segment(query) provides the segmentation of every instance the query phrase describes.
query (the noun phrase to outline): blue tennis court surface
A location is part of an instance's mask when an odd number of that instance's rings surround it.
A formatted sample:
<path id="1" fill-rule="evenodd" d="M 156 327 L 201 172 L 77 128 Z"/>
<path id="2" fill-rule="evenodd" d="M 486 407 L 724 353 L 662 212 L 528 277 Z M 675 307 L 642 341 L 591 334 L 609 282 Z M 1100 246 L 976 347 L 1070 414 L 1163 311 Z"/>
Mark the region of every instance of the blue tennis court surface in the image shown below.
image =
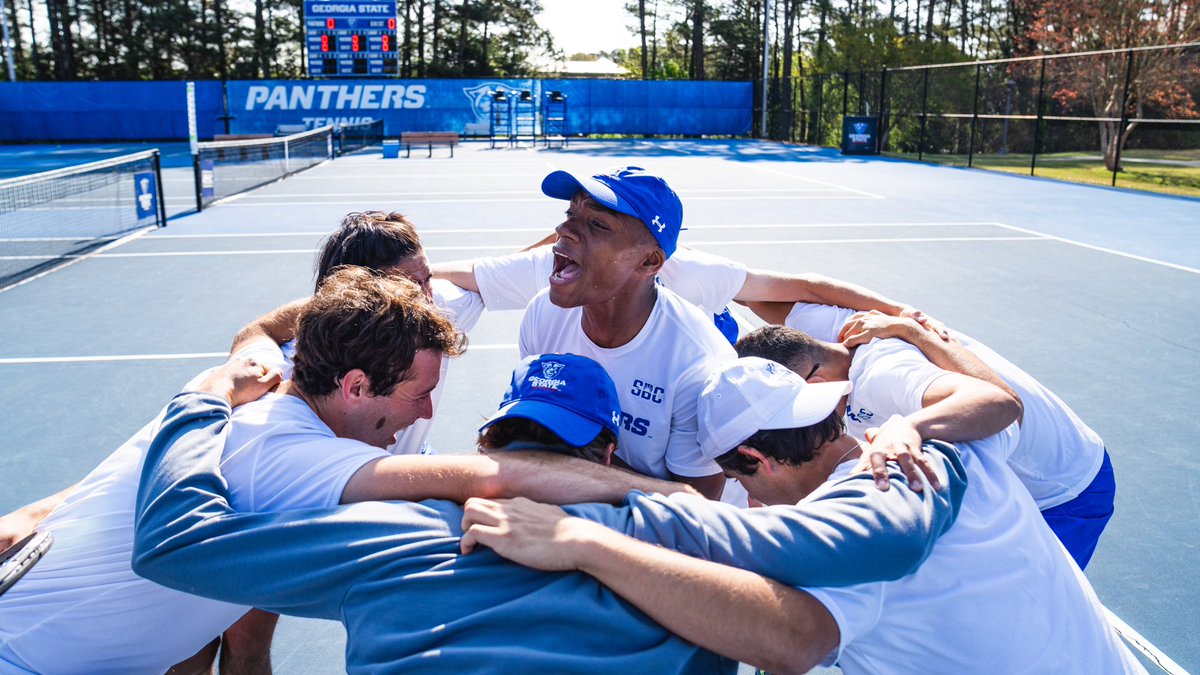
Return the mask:
<path id="1" fill-rule="evenodd" d="M 1200 427 L 1195 411 L 1200 365 L 1193 336 L 1200 333 L 1200 235 L 1200 201 L 881 159 L 844 159 L 832 151 L 752 141 L 573 142 L 566 150 L 488 149 L 485 143 L 460 145 L 456 158 L 385 160 L 375 150 L 344 157 L 193 214 L 172 218 L 170 225 L 0 294 L 0 472 L 5 478 L 0 510 L 4 512 L 74 483 L 155 414 L 192 374 L 219 362 L 237 328 L 281 303 L 310 293 L 316 244 L 349 210 L 399 210 L 414 219 L 432 262 L 509 252 L 541 239 L 559 222 L 565 204 L 540 195 L 539 180 L 554 168 L 594 172 L 629 163 L 666 175 L 684 201 L 686 230 L 681 242 L 761 268 L 837 276 L 907 302 L 988 343 L 1058 393 L 1106 440 L 1118 480 L 1117 511 L 1087 572 L 1106 606 L 1187 670 L 1200 670 L 1200 649 L 1194 641 L 1200 592 L 1192 576 L 1197 561 L 1200 465 L 1192 448 Z M 518 312 L 484 314 L 466 355 L 454 364 L 430 442 L 443 453 L 469 451 L 477 425 L 497 404 L 517 355 Z M 338 672 L 342 667 L 343 635 L 334 623 L 284 619 L 274 650 L 278 672 Z M 189 166 L 165 165 L 168 213 L 181 214 L 193 207 Z"/>

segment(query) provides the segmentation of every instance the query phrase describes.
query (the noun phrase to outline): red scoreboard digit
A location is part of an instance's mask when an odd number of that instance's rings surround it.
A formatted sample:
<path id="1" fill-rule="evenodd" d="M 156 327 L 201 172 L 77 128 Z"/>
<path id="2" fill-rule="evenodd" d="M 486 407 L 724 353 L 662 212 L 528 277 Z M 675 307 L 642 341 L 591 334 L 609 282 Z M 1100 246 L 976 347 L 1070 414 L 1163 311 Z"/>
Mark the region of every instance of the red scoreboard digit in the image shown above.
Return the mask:
<path id="1" fill-rule="evenodd" d="M 326 28 L 329 30 L 334 30 L 336 26 L 336 21 L 332 18 L 326 18 Z"/>
<path id="2" fill-rule="evenodd" d="M 330 40 L 329 35 L 321 35 L 321 52 L 330 52 Z"/>
<path id="3" fill-rule="evenodd" d="M 352 46 L 352 51 L 356 52 L 360 51 L 360 36 L 356 34 L 352 36 L 351 42 Z"/>

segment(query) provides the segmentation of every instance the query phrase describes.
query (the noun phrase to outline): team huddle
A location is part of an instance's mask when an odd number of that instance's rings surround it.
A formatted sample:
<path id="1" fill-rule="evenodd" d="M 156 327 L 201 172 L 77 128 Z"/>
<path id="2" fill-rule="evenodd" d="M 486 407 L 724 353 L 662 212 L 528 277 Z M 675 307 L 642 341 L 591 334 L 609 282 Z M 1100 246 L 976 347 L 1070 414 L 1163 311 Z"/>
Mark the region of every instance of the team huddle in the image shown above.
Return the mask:
<path id="1" fill-rule="evenodd" d="M 228 364 L 199 374 L 152 420 L 75 486 L 0 518 L 0 549 L 36 530 L 54 537 L 44 556 L 0 596 L 0 673 L 210 673 L 270 673 L 270 645 L 278 614 L 337 620 L 346 627 L 348 672 L 735 673 L 741 661 L 778 674 L 837 664 L 845 673 L 978 672 L 1145 672 L 1114 631 L 1083 572 L 1113 511 L 1114 475 L 1103 442 L 1059 397 L 981 342 L 872 291 L 827 277 L 761 271 L 681 245 L 683 205 L 664 179 L 636 166 L 588 177 L 555 170 L 542 183 L 543 194 L 568 203 L 566 218 L 545 241 L 515 254 L 429 266 L 413 223 L 395 213 L 353 213 L 324 241 L 314 294 L 265 315 L 237 333 Z M 480 427 L 476 453 L 439 455 L 427 443 L 431 420 L 455 421 L 439 404 L 446 376 L 484 310 L 523 309 L 517 363 L 497 411 Z"/>

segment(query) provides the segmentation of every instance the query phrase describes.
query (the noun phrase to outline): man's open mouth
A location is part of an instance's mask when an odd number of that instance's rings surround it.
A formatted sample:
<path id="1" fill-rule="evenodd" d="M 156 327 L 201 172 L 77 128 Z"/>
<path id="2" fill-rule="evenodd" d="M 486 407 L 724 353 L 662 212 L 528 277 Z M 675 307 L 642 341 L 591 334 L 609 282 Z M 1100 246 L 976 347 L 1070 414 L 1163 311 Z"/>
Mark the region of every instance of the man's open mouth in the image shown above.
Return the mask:
<path id="1" fill-rule="evenodd" d="M 550 283 L 556 285 L 565 284 L 569 283 L 579 277 L 582 272 L 582 266 L 572 258 L 556 251 L 554 253 L 554 268 L 550 278 Z"/>

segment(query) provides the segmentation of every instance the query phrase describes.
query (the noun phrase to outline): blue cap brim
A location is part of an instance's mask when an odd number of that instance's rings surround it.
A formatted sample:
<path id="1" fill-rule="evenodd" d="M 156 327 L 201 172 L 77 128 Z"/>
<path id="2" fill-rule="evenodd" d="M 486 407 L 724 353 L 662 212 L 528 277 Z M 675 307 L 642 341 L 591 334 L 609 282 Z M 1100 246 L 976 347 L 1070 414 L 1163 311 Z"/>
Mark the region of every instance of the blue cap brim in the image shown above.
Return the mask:
<path id="1" fill-rule="evenodd" d="M 541 401 L 519 400 L 501 408 L 479 428 L 480 432 L 502 419 L 511 418 L 528 419 L 544 426 L 572 446 L 581 447 L 593 441 L 602 429 L 602 425 L 584 418 L 576 413 L 559 406 Z"/>
<path id="2" fill-rule="evenodd" d="M 565 171 L 558 170 L 551 173 L 543 179 L 541 187 L 544 194 L 555 199 L 569 200 L 573 198 L 578 191 L 582 190 L 588 194 L 600 204 L 614 210 L 641 219 L 634 208 L 623 200 L 607 185 L 591 177 L 577 177 Z"/>

